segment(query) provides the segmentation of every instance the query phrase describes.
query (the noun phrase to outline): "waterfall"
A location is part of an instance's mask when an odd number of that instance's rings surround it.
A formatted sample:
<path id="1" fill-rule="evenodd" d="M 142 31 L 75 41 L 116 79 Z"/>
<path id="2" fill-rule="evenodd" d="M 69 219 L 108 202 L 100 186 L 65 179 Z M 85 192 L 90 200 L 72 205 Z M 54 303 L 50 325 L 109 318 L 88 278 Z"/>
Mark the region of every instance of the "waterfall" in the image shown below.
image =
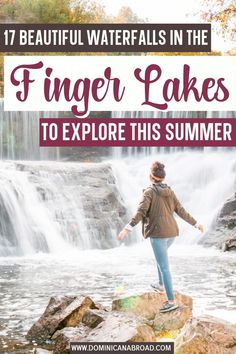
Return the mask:
<path id="1" fill-rule="evenodd" d="M 127 221 L 126 210 L 119 195 L 111 166 L 107 164 L 101 164 L 46 162 L 0 162 L 0 256 L 30 255 L 38 252 L 49 253 L 54 253 L 96 248 L 104 249 L 114 247 L 118 245 L 116 238 L 117 233 Z"/>
<path id="2" fill-rule="evenodd" d="M 234 118 L 236 112 L 232 111 L 177 111 L 161 111 L 155 110 L 157 111 L 113 111 L 111 116 L 114 118 Z"/>
<path id="3" fill-rule="evenodd" d="M 33 254 L 39 252 L 50 253 L 88 249 L 105 249 L 118 246 L 115 236 L 128 220 L 130 215 L 134 212 L 143 189 L 148 185 L 148 174 L 150 162 L 155 159 L 163 161 L 167 167 L 168 182 L 173 188 L 186 208 L 201 223 L 210 228 L 225 199 L 235 191 L 235 152 L 230 149 L 215 149 L 151 148 L 116 148 L 110 149 L 113 153 L 111 162 L 98 164 L 55 162 L 59 157 L 59 149 L 38 148 L 38 120 L 40 116 L 57 116 L 51 112 L 3 112 L 3 101 L 0 101 L 0 152 L 2 161 L 0 163 L 0 256 L 9 256 Z M 112 117 L 143 117 L 162 118 L 195 116 L 208 117 L 234 117 L 236 112 L 113 112 Z M 181 235 L 179 242 L 190 243 L 197 242 L 196 230 L 180 221 Z M 142 239 L 140 230 L 131 237 L 130 243 Z M 40 162 L 31 160 L 55 160 L 52 162 Z M 3 159 L 14 160 L 7 162 Z"/>
<path id="4" fill-rule="evenodd" d="M 113 159 L 108 163 L 100 163 L 36 162 L 0 162 L 0 256 L 14 256 L 34 254 L 38 252 L 49 253 L 62 253 L 86 249 L 105 249 L 119 246 L 116 236 L 135 211 L 143 189 L 149 185 L 149 165 L 155 159 L 163 161 L 166 166 L 167 176 L 167 182 L 174 190 L 186 209 L 209 230 L 224 201 L 235 191 L 236 158 L 234 151 L 217 151 L 191 151 L 164 153 L 156 153 L 154 150 L 150 156 L 128 157 L 120 159 Z M 181 235 L 177 242 L 186 244 L 199 242 L 199 235 L 194 228 L 179 220 Z M 130 237 L 129 243 L 137 242 L 142 240 L 140 224 Z"/>
<path id="5" fill-rule="evenodd" d="M 40 148 L 38 143 L 39 139 L 39 117 L 57 117 L 59 113 L 53 112 L 32 112 L 4 111 L 4 101 L 0 98 L 0 159 L 17 160 L 21 159 L 26 160 L 59 160 L 59 148 Z"/>
<path id="6" fill-rule="evenodd" d="M 58 117 L 58 112 L 34 112 L 4 111 L 4 101 L 0 98 L 0 160 L 60 160 L 60 157 L 73 158 L 73 155 L 77 156 L 76 152 L 81 151 L 79 147 L 75 148 L 65 149 L 50 147 L 51 148 L 42 147 L 40 148 L 38 143 L 39 139 L 39 117 Z M 213 117 L 220 118 L 230 118 L 235 117 L 236 113 L 231 111 L 223 112 L 216 112 L 172 111 L 168 112 L 156 111 L 151 112 L 141 111 L 128 112 L 120 111 L 112 112 L 111 117 L 116 118 L 185 118 L 189 117 L 196 118 L 209 118 Z M 108 150 L 102 152 L 104 156 L 108 155 L 112 149 L 112 155 L 117 157 L 141 155 L 148 155 L 154 149 L 149 147 L 125 147 L 123 148 L 115 148 Z M 156 147 L 156 151 L 162 152 L 186 150 L 192 149 L 194 148 Z M 203 148 L 195 148 L 200 150 Z"/>
<path id="7" fill-rule="evenodd" d="M 30 182 L 27 174 L 17 170 L 13 164 L 1 163 L 0 171 L 0 237 L 0 256 L 31 254 L 38 251 L 47 252 L 53 252 L 65 248 L 65 243 L 58 230 L 56 223 L 50 221 L 50 217 L 37 195 L 37 191 Z"/>
<path id="8" fill-rule="evenodd" d="M 166 119 L 174 118 L 182 118 L 180 119 L 189 118 L 236 118 L 236 112 L 232 111 L 176 111 L 169 111 L 165 112 L 161 111 L 113 111 L 111 116 L 114 118 L 168 118 Z M 204 150 L 203 147 L 164 147 L 122 147 L 118 148 L 113 148 L 113 156 L 116 158 L 122 158 L 125 156 L 147 156 L 153 153 L 160 152 L 172 152 L 194 150 Z M 216 150 L 219 148 L 215 147 L 216 148 L 206 148 L 206 150 Z"/>

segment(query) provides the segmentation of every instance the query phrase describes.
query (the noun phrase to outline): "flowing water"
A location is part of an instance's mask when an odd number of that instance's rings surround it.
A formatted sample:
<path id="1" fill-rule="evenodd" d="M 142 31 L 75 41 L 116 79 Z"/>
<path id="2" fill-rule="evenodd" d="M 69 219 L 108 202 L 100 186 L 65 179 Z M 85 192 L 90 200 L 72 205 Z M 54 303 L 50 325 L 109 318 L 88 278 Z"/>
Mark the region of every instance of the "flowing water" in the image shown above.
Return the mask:
<path id="1" fill-rule="evenodd" d="M 115 295 L 115 287 L 124 286 L 126 295 L 150 290 L 149 285 L 155 278 L 155 265 L 148 240 L 143 241 L 137 226 L 137 240 L 129 247 L 122 244 L 118 247 L 106 249 L 92 249 L 93 245 L 87 242 L 86 214 L 78 198 L 82 193 L 75 194 L 75 189 L 71 186 L 76 185 L 75 172 L 80 175 L 87 164 L 48 162 L 2 162 L 0 169 L 1 193 L 1 204 L 6 209 L 1 218 L 6 217 L 6 223 L 12 220 L 10 227 L 5 226 L 5 238 L 10 244 L 4 243 L 1 248 L 3 253 L 0 259 L 0 336 L 22 340 L 25 333 L 42 312 L 51 295 L 72 294 L 87 294 L 108 306 Z M 142 190 L 148 183 L 148 167 L 153 158 L 165 162 L 168 177 L 167 181 L 174 189 L 186 208 L 208 229 L 225 199 L 235 191 L 235 177 L 236 157 L 233 151 L 185 152 L 158 154 L 154 152 L 151 156 L 136 158 L 130 157 L 110 161 L 118 188 L 122 194 L 128 210 L 134 211 Z M 195 314 L 210 313 L 235 322 L 236 311 L 235 277 L 236 267 L 235 254 L 225 254 L 213 248 L 207 249 L 197 245 L 200 236 L 197 230 L 179 220 L 181 235 L 175 242 L 170 251 L 170 258 L 175 288 L 194 297 L 194 310 Z M 73 224 L 78 217 L 84 223 L 78 234 L 78 242 L 68 236 L 70 233 L 63 222 L 69 217 L 68 208 L 72 214 Z M 113 232 L 114 246 L 117 246 Z M 15 257 L 18 251 L 22 256 Z M 56 218 L 59 209 L 60 218 Z"/>
<path id="2" fill-rule="evenodd" d="M 172 186 L 187 210 L 200 222 L 204 224 L 206 230 L 210 229 L 225 199 L 235 193 L 236 151 L 228 149 L 182 150 L 172 148 L 165 151 L 161 149 L 112 149 L 113 158 L 105 163 L 112 166 L 108 177 L 106 168 L 103 176 L 96 177 L 101 164 L 73 163 L 50 161 L 15 161 L 19 160 L 57 160 L 60 156 L 60 151 L 53 149 L 39 149 L 37 145 L 38 123 L 38 113 L 15 112 L 0 114 L 0 149 L 2 159 L 9 160 L 0 162 L 0 340 L 3 345 L 6 338 L 22 340 L 28 329 L 44 310 L 50 296 L 55 295 L 86 294 L 97 300 L 109 305 L 116 294 L 116 287 L 124 286 L 126 295 L 150 290 L 149 284 L 154 280 L 156 273 L 155 264 L 149 242 L 142 239 L 139 225 L 131 238 L 131 245 L 119 244 L 115 238 L 116 234 L 126 217 L 122 214 L 124 206 L 129 215 L 134 211 L 143 190 L 148 184 L 148 169 L 151 161 L 156 159 L 166 163 L 167 183 Z M 234 322 L 236 317 L 236 266 L 235 253 L 224 253 L 213 248 L 204 248 L 197 243 L 201 238 L 198 231 L 179 219 L 180 235 L 170 250 L 170 258 L 175 288 L 194 297 L 194 314 L 210 313 Z M 122 215 L 118 213 L 115 219 L 109 206 L 107 195 L 100 194 L 100 185 L 96 183 L 96 178 L 106 184 L 117 197 L 117 204 Z M 0 353 L 11 353 L 6 344 Z M 211 117 L 211 113 L 201 112 L 202 117 Z M 140 112 L 135 112 L 133 116 L 140 116 Z M 227 112 L 228 117 L 233 116 L 232 112 Z M 169 117 L 171 113 L 165 113 L 164 117 Z M 221 111 L 220 117 L 227 116 Z M 186 117 L 193 113 L 186 112 Z M 96 202 L 103 199 L 105 203 Z"/>
<path id="3" fill-rule="evenodd" d="M 58 112 L 22 112 L 14 111 L 4 112 L 4 102 L 0 97 L 0 159 L 7 159 L 16 160 L 20 159 L 25 160 L 59 160 L 59 149 L 57 148 L 52 149 L 48 148 L 40 148 L 38 143 L 39 139 L 39 117 L 45 117 L 52 118 L 58 117 Z"/>

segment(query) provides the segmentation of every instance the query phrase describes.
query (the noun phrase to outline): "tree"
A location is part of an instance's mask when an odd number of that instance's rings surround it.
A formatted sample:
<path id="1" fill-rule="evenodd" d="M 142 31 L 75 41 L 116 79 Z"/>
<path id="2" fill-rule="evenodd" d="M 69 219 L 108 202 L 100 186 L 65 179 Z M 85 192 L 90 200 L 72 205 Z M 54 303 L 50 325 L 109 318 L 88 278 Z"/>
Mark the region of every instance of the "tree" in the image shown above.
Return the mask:
<path id="1" fill-rule="evenodd" d="M 11 21 L 21 22 L 26 23 L 68 23 L 70 16 L 70 0 L 59 0 L 61 1 L 53 0 L 9 0 L 7 1 L 1 0 L 2 4 L 0 12 L 0 18 L 7 18 Z"/>
<path id="2" fill-rule="evenodd" d="M 93 1 L 76 0 L 71 2 L 71 23 L 103 23 L 110 22 L 109 18 L 106 14 L 103 6 L 100 5 Z"/>
<path id="3" fill-rule="evenodd" d="M 91 0 L 16 0 L 0 0 L 0 20 L 5 21 L 27 23 L 95 23 L 110 22 L 110 20 L 106 14 L 102 6 Z"/>
<path id="4" fill-rule="evenodd" d="M 15 16 L 15 9 L 16 11 L 15 1 L 9 0 L 0 0 L 0 20 L 1 22 L 6 21 L 6 23 L 9 19 L 12 20 Z"/>
<path id="5" fill-rule="evenodd" d="M 132 10 L 131 8 L 127 6 L 122 6 L 119 11 L 117 16 L 116 17 L 115 16 L 113 21 L 117 23 L 143 23 L 144 21 L 144 20 L 139 18 Z"/>
<path id="6" fill-rule="evenodd" d="M 235 41 L 236 39 L 236 4 L 235 0 L 227 0 L 229 1 L 221 0 L 202 0 L 202 7 L 201 16 L 207 21 L 211 22 L 214 26 L 225 38 L 229 38 Z"/>

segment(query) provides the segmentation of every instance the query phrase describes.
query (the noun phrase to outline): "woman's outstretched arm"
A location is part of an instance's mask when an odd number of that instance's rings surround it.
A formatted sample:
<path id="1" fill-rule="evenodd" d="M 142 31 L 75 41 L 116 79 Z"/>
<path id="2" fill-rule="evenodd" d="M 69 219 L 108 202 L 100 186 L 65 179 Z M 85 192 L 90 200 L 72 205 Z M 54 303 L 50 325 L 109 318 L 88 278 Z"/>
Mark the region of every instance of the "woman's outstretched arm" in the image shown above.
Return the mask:
<path id="1" fill-rule="evenodd" d="M 149 188 L 144 191 L 144 192 L 141 200 L 139 204 L 136 212 L 129 222 L 123 229 L 119 234 L 117 237 L 118 240 L 122 240 L 128 235 L 129 231 L 131 231 L 133 227 L 137 225 L 142 219 L 142 218 L 146 216 L 151 204 L 152 198 L 152 192 L 151 188 Z"/>
<path id="2" fill-rule="evenodd" d="M 200 230 L 202 232 L 204 232 L 204 229 L 202 225 L 198 224 L 194 217 L 191 216 L 184 208 L 174 193 L 173 191 L 174 196 L 175 210 L 175 211 L 181 218 L 193 226 L 194 226 Z"/>

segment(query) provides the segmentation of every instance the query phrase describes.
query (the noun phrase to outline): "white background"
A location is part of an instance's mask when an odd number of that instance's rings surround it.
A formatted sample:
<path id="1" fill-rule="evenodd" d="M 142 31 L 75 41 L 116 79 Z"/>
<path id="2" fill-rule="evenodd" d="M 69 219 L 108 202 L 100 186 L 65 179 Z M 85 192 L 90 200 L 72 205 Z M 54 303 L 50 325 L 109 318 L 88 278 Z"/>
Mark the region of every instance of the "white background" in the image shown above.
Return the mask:
<path id="1" fill-rule="evenodd" d="M 144 91 L 144 85 L 135 78 L 134 73 L 135 68 L 143 68 L 142 77 L 147 66 L 151 64 L 158 64 L 162 69 L 162 75 L 158 82 L 152 84 L 150 99 L 154 102 L 163 103 L 162 92 L 163 83 L 168 79 L 179 78 L 182 83 L 183 79 L 183 65 L 187 64 L 191 66 L 190 75 L 197 77 L 198 81 L 197 87 L 201 90 L 203 79 L 211 77 L 216 79 L 225 78 L 224 84 L 230 93 L 229 99 L 225 102 L 219 102 L 215 101 L 209 102 L 202 101 L 197 103 L 192 93 L 187 101 L 175 102 L 174 100 L 168 103 L 168 111 L 227 111 L 236 110 L 236 58 L 232 57 L 182 57 L 134 56 L 130 57 L 124 56 L 82 56 L 76 57 L 54 56 L 10 56 L 5 58 L 4 83 L 5 87 L 4 98 L 4 109 L 12 111 L 70 111 L 72 105 L 77 104 L 82 111 L 85 103 L 76 101 L 66 102 L 62 94 L 59 102 L 46 102 L 44 96 L 44 90 L 45 68 L 50 67 L 54 69 L 51 78 L 57 77 L 62 80 L 66 77 L 70 78 L 73 84 L 76 80 L 87 77 L 92 80 L 99 77 L 103 77 L 105 68 L 110 66 L 112 70 L 112 77 L 118 77 L 121 82 L 121 87 L 125 86 L 125 93 L 121 102 L 116 102 L 113 97 L 112 86 L 111 81 L 108 94 L 102 102 L 96 102 L 92 99 L 90 91 L 89 106 L 89 111 L 154 111 L 155 108 L 141 104 L 145 100 Z M 35 80 L 30 86 L 29 95 L 27 101 L 21 103 L 16 97 L 16 92 L 22 89 L 21 85 L 17 87 L 12 84 L 10 80 L 10 76 L 15 67 L 24 64 L 34 64 L 42 60 L 44 64 L 42 69 L 32 70 L 31 75 L 31 79 Z M 21 69 L 16 76 L 20 81 L 22 78 L 22 70 Z"/>

